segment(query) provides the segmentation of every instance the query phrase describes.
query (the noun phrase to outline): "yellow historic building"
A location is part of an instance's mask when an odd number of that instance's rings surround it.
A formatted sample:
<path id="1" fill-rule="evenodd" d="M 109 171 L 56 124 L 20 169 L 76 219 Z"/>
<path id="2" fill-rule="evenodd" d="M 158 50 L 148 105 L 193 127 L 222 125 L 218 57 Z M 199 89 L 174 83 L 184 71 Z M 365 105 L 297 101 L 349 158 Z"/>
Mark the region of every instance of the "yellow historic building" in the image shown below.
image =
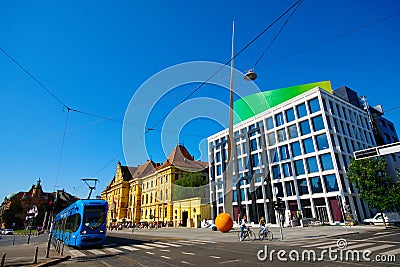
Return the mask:
<path id="1" fill-rule="evenodd" d="M 210 219 L 210 207 L 209 202 L 205 200 L 208 196 L 208 191 L 205 195 L 206 197 L 197 196 L 199 191 L 198 189 L 192 190 L 176 186 L 174 182 L 183 176 L 186 172 L 200 172 L 203 176 L 205 180 L 208 180 L 208 171 L 207 162 L 195 161 L 185 147 L 181 145 L 177 145 L 173 150 L 164 163 L 155 163 L 150 160 L 140 166 L 134 167 L 123 166 L 118 162 L 115 176 L 113 178 L 101 195 L 109 204 L 109 210 L 107 220 L 109 223 L 116 222 L 136 222 L 159 223 L 167 224 L 177 226 L 179 225 L 184 226 L 197 227 L 200 220 Z"/>

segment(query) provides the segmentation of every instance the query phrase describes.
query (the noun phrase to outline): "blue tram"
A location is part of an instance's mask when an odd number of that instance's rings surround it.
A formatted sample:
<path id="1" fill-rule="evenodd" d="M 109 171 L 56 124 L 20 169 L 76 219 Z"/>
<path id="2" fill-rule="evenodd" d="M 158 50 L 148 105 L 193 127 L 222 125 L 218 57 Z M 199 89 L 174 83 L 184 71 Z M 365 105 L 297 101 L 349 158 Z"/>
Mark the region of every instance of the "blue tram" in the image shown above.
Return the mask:
<path id="1" fill-rule="evenodd" d="M 106 201 L 102 200 L 89 200 L 78 200 L 57 214 L 54 218 L 53 223 L 52 236 L 64 242 L 66 245 L 79 247 L 88 246 L 100 245 L 104 243 L 106 238 L 106 217 L 108 209 L 108 205 Z"/>

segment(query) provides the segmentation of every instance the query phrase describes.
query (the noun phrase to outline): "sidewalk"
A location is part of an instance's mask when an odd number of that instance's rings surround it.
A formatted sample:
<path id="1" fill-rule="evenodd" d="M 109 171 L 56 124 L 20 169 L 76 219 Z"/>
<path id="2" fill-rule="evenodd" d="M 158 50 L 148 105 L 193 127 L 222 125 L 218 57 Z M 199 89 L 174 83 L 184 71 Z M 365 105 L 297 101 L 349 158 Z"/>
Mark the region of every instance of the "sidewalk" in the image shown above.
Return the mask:
<path id="1" fill-rule="evenodd" d="M 57 254 L 52 243 L 51 245 L 49 254 L 49 258 L 46 258 L 47 242 L 30 242 L 30 244 L 22 244 L 6 246 L 0 246 L 0 263 L 4 253 L 6 253 L 5 259 L 4 266 L 50 266 L 70 258 L 69 255 L 64 254 L 64 256 Z M 34 262 L 36 249 L 36 245 L 38 248 L 37 262 L 35 265 Z"/>

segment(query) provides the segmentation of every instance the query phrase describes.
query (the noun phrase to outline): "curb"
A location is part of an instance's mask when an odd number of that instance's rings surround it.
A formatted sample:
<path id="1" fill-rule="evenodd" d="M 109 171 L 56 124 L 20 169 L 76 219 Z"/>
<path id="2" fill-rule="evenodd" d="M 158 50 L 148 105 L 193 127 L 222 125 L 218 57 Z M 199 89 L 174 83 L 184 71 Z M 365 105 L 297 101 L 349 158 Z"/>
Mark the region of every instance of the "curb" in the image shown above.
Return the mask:
<path id="1" fill-rule="evenodd" d="M 72 257 L 69 255 L 66 256 L 61 258 L 56 259 L 46 262 L 35 265 L 33 266 L 39 267 L 52 266 L 65 261 L 69 260 Z"/>

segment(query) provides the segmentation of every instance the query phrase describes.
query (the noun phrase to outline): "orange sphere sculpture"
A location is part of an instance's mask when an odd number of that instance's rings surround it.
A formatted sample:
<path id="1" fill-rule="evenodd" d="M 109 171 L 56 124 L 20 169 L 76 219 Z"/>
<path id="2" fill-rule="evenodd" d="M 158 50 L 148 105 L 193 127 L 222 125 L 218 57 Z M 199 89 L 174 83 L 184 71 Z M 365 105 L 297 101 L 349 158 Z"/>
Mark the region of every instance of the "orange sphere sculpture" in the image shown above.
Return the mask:
<path id="1" fill-rule="evenodd" d="M 215 220 L 215 224 L 218 230 L 224 233 L 227 232 L 232 229 L 233 225 L 233 221 L 229 214 L 227 213 L 220 213 Z"/>

